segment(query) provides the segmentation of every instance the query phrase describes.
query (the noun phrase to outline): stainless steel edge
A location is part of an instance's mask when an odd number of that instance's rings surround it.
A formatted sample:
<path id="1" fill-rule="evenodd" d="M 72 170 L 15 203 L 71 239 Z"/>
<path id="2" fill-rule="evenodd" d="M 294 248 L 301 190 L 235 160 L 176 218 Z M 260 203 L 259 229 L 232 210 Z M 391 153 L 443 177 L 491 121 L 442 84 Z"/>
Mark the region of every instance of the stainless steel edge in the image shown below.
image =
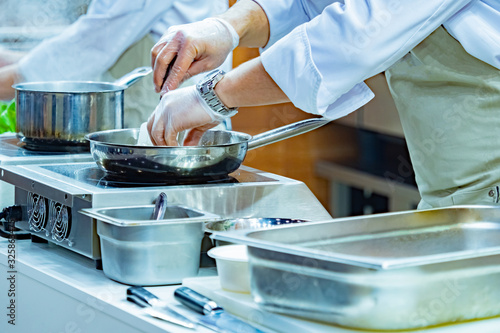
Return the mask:
<path id="1" fill-rule="evenodd" d="M 153 225 L 158 226 L 164 224 L 188 223 L 203 222 L 212 222 L 221 220 L 220 216 L 208 212 L 204 212 L 193 208 L 180 205 L 173 205 L 168 208 L 179 208 L 196 212 L 200 214 L 200 216 L 194 217 L 186 217 L 170 219 L 152 220 L 135 220 L 137 219 L 126 220 L 115 218 L 100 212 L 106 210 L 135 209 L 146 208 L 151 208 L 152 212 L 154 205 L 141 205 L 139 206 L 114 207 L 100 208 L 89 208 L 80 210 L 79 212 L 92 218 L 111 224 L 118 226 L 127 227 L 140 226 Z"/>
<path id="2" fill-rule="evenodd" d="M 126 74 L 120 78 L 113 82 L 113 84 L 121 86 L 128 87 L 127 88 L 136 82 L 143 77 L 147 75 L 152 72 L 152 68 L 149 66 L 143 66 L 145 67 L 140 67 Z"/>
<path id="3" fill-rule="evenodd" d="M 338 223 L 346 225 L 362 221 L 362 223 L 390 218 L 398 218 L 402 219 L 410 214 L 422 214 L 466 211 L 478 219 L 495 220 L 500 223 L 500 209 L 493 206 L 458 206 L 417 211 L 410 211 L 396 212 L 355 217 L 340 218 L 323 221 L 280 226 L 264 230 L 247 230 L 223 232 L 214 232 L 211 237 L 217 240 L 248 245 L 256 248 L 298 256 L 309 257 L 320 260 L 376 270 L 389 270 L 426 265 L 500 254 L 500 247 L 491 247 L 484 249 L 473 249 L 466 251 L 459 251 L 455 253 L 443 253 L 412 258 L 389 259 L 385 258 L 377 259 L 372 258 L 325 251 L 309 248 L 298 240 L 296 246 L 292 243 L 265 241 L 258 234 L 283 231 L 290 229 L 299 234 L 306 228 L 325 228 L 334 223 Z M 367 233 L 371 232 L 367 229 Z"/>
<path id="4" fill-rule="evenodd" d="M 254 136 L 248 143 L 248 150 L 254 149 L 302 134 L 313 130 L 330 123 L 333 119 L 321 118 L 312 118 L 308 119 L 283 126 L 260 134 Z"/>

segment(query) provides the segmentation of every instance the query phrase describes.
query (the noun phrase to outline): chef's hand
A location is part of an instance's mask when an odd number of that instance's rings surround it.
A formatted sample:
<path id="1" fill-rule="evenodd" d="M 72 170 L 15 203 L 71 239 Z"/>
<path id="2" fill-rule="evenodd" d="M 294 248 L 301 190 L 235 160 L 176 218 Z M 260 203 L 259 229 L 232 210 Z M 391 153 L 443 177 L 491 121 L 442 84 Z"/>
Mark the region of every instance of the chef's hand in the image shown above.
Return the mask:
<path id="1" fill-rule="evenodd" d="M 154 70 L 154 82 L 156 91 L 162 95 L 169 91 L 176 89 L 182 82 L 197 74 L 217 68 L 224 62 L 228 55 L 239 43 L 239 36 L 232 26 L 224 20 L 217 18 L 209 18 L 202 21 L 184 25 L 172 26 L 168 30 L 156 44 L 152 49 L 152 66 Z M 174 62 L 169 70 L 169 65 L 174 59 L 176 57 Z"/>
<path id="2" fill-rule="evenodd" d="M 183 145 L 197 145 L 199 140 L 205 131 L 218 125 L 224 118 L 219 115 L 215 114 L 201 97 L 197 91 L 195 85 L 171 91 L 165 94 L 148 120 L 147 127 L 152 142 L 156 145 L 177 146 L 177 134 L 185 130 L 189 130 L 184 140 Z"/>
<path id="3" fill-rule="evenodd" d="M 16 63 L 4 67 L 0 67 L 0 100 L 12 100 L 15 96 L 15 89 L 11 87 L 14 84 L 23 81 L 22 77 L 19 73 L 18 65 Z"/>

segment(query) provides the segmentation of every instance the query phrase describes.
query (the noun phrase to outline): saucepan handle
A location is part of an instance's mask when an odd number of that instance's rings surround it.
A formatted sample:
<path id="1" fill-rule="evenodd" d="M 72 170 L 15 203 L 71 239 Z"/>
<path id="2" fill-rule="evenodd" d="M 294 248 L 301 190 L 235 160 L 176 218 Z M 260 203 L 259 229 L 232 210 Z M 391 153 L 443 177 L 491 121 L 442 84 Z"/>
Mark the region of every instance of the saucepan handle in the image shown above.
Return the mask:
<path id="1" fill-rule="evenodd" d="M 149 66 L 143 66 L 145 67 L 141 67 L 137 68 L 113 82 L 113 84 L 127 87 L 127 88 L 136 82 L 143 77 L 147 75 L 152 72 L 152 68 Z"/>
<path id="2" fill-rule="evenodd" d="M 252 140 L 248 141 L 248 150 L 254 149 L 286 139 L 311 131 L 327 124 L 333 120 L 329 119 L 321 117 L 322 118 L 314 118 L 308 119 L 290 124 L 253 136 Z"/>

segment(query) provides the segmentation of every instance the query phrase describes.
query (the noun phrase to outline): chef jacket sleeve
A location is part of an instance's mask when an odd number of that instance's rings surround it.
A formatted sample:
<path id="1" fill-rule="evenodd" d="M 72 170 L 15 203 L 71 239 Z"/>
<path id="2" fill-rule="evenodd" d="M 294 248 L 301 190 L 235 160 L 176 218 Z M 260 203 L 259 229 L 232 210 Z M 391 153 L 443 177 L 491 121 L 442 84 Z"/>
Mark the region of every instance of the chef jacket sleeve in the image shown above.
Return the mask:
<path id="1" fill-rule="evenodd" d="M 448 33 L 460 42 L 463 48 L 471 55 L 485 62 L 500 70 L 500 1 L 496 0 L 483 0 L 481 1 L 473 1 L 465 8 L 450 18 L 444 25 Z"/>
<path id="2" fill-rule="evenodd" d="M 391 0 L 359 0 L 331 1 L 325 6 L 325 0 L 254 0 L 264 9 L 270 23 L 271 32 L 270 45 L 260 54 L 263 66 L 272 78 L 296 106 L 304 111 L 334 119 L 341 117 L 355 110 L 370 100 L 373 94 L 363 81 L 385 70 L 401 58 L 451 16 L 468 4 L 471 0 L 415 0 L 411 1 Z M 302 10 L 302 15 L 297 14 L 299 25 L 282 22 L 291 15 L 285 9 L 293 12 Z M 290 32 L 279 38 L 291 28 Z M 280 11 L 285 11 L 286 15 L 282 15 Z"/>
<path id="3" fill-rule="evenodd" d="M 157 1 L 153 0 L 95 0 L 91 4 L 86 14 L 82 16 L 59 35 L 41 43 L 25 56 L 20 62 L 20 73 L 28 81 L 73 80 L 95 80 L 116 62 L 119 57 L 128 47 L 148 33 L 155 21 L 159 19 L 172 4 L 174 0 Z"/>

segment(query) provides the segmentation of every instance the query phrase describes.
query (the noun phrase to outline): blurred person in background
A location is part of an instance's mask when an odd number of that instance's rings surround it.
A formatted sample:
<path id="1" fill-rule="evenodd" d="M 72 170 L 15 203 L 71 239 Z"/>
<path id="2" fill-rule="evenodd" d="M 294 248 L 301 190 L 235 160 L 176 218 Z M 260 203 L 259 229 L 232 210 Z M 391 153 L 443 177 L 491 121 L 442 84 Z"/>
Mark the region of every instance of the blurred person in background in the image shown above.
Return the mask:
<path id="1" fill-rule="evenodd" d="M 24 82 L 68 80 L 85 81 L 113 81 L 137 67 L 151 65 L 150 51 L 153 46 L 169 27 L 202 20 L 223 12 L 228 8 L 228 0 L 165 0 L 161 1 L 147 0 L 94 0 L 90 4 L 86 13 L 57 36 L 45 40 L 27 53 L 0 48 L 0 100 L 11 100 L 16 92 L 11 86 L 15 83 Z M 156 106 L 159 96 L 155 92 L 151 77 L 149 76 L 126 89 L 124 127 L 137 127 L 146 120 Z M 225 68 L 231 68 L 231 60 L 229 56 L 224 64 Z"/>
<path id="2" fill-rule="evenodd" d="M 192 23 L 174 35 L 166 35 L 152 50 L 155 87 L 164 95 L 148 122 L 148 130 L 153 143 L 160 145 L 176 145 L 176 133 L 189 129 L 194 133 L 185 143 L 193 144 L 209 128 L 223 119 L 235 115 L 238 107 L 265 105 L 290 102 L 303 111 L 333 119 L 344 116 L 367 103 L 374 95 L 363 81 L 384 71 L 390 90 L 399 112 L 414 169 L 416 181 L 422 198 L 418 208 L 427 208 L 466 204 L 500 204 L 500 56 L 500 0 L 437 0 L 399 1 L 377 0 L 240 0 L 219 18 L 231 26 L 240 46 L 262 48 L 261 55 L 225 74 L 215 71 L 198 83 L 198 88 L 177 88 L 187 72 L 188 76 L 215 68 L 231 49 L 232 39 L 224 32 L 200 23 Z M 165 81 L 165 74 L 172 61 L 174 65 Z"/>

